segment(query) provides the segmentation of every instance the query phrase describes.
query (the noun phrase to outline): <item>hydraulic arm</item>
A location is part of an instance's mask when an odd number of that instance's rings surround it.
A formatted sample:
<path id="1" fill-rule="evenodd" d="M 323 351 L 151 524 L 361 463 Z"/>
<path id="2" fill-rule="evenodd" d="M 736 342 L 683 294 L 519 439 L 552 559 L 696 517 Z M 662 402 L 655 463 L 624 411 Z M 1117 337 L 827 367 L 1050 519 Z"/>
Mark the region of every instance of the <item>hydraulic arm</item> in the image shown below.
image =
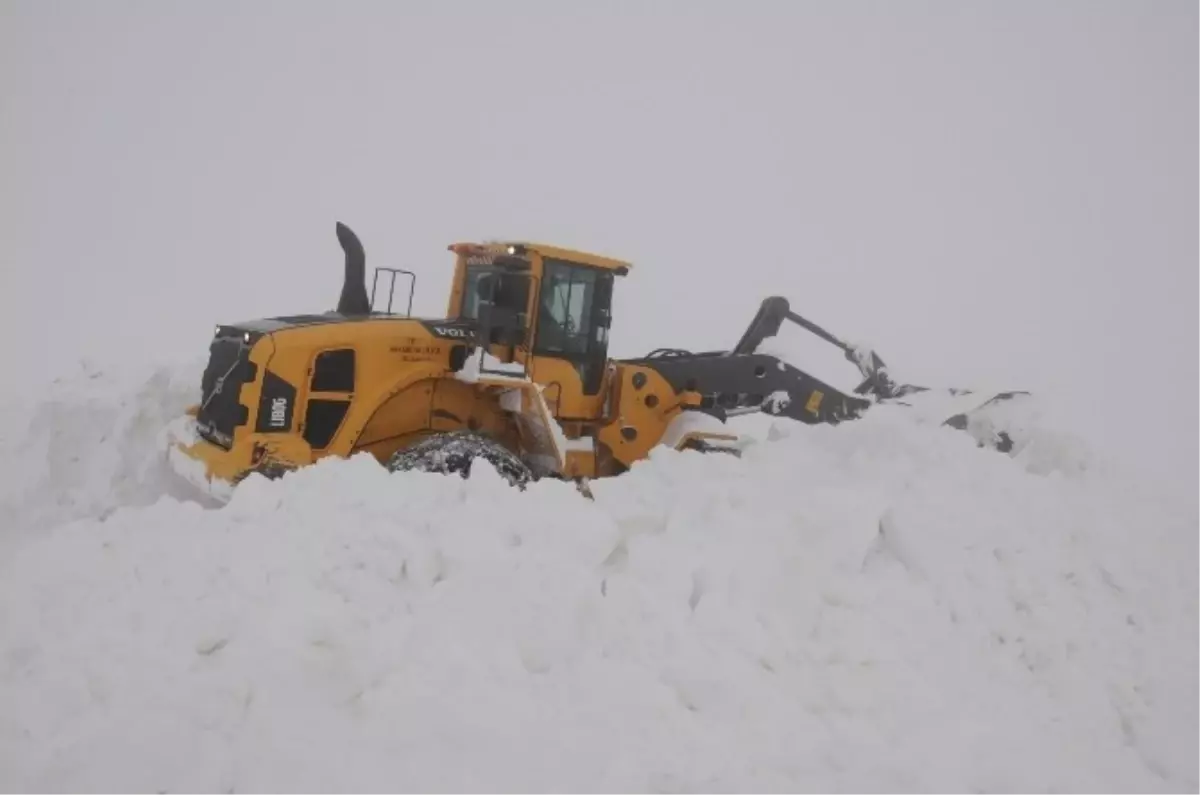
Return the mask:
<path id="1" fill-rule="evenodd" d="M 633 363 L 649 366 L 659 372 L 677 392 L 690 391 L 701 394 L 699 409 L 723 420 L 731 416 L 759 411 L 811 424 L 834 424 L 861 416 L 875 401 L 890 401 L 930 390 L 926 387 L 894 382 L 884 362 L 874 351 L 848 344 L 818 325 L 792 311 L 786 298 L 773 296 L 764 300 L 738 343 L 729 351 L 694 353 L 676 349 L 659 349 Z M 784 321 L 790 321 L 843 351 L 847 360 L 857 367 L 863 379 L 850 395 L 770 354 L 757 351 L 764 340 L 777 335 Z M 959 413 L 944 420 L 943 425 L 966 430 L 970 413 Z M 1007 453 L 1013 441 L 1001 432 L 991 443 L 998 449 Z M 995 396 L 974 411 L 1025 393 L 1007 392 Z M 950 395 L 970 395 L 968 390 L 949 389 Z"/>

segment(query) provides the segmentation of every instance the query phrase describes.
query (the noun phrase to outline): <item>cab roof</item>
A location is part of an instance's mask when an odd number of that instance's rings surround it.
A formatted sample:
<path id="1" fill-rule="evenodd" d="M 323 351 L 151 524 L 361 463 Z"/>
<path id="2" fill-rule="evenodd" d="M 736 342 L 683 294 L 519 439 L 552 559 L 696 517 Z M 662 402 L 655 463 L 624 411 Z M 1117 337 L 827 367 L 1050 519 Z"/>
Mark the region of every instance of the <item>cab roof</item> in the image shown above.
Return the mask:
<path id="1" fill-rule="evenodd" d="M 629 262 L 588 252 L 535 242 L 525 241 L 488 241 L 486 242 L 467 242 L 451 244 L 448 249 L 457 253 L 484 252 L 499 254 L 509 253 L 510 248 L 516 248 L 518 254 L 523 252 L 535 252 L 546 258 L 560 259 L 589 266 L 616 271 L 623 275 L 633 266 Z"/>

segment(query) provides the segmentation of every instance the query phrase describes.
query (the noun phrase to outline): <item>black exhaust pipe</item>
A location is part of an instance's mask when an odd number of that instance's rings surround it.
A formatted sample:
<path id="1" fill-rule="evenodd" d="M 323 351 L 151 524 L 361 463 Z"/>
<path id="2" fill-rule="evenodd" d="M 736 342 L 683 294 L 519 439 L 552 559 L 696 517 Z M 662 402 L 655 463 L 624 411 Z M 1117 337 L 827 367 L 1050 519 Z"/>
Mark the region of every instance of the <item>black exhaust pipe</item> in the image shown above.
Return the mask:
<path id="1" fill-rule="evenodd" d="M 365 285 L 365 251 L 359 239 L 352 230 L 341 222 L 337 222 L 336 231 L 339 242 L 345 254 L 345 271 L 344 282 L 337 308 L 337 312 L 344 315 L 370 315 L 370 304 Z"/>

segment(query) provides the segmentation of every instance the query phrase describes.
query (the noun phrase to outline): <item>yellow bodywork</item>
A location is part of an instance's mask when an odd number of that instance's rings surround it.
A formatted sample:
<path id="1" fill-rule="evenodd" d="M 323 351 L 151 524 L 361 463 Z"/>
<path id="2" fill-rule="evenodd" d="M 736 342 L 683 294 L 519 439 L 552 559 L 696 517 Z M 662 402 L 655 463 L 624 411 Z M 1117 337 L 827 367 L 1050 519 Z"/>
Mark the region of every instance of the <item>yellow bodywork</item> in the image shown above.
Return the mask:
<path id="1" fill-rule="evenodd" d="M 446 321 L 433 321 L 376 313 L 364 317 L 310 316 L 303 320 L 258 321 L 262 331 L 245 335 L 255 376 L 238 387 L 237 401 L 246 418 L 233 431 L 227 447 L 200 438 L 178 443 L 187 458 L 203 463 L 205 479 L 234 484 L 255 470 L 270 474 L 306 466 L 321 458 L 367 452 L 382 461 L 431 432 L 471 429 L 490 436 L 534 463 L 543 474 L 579 479 L 617 474 L 645 457 L 662 439 L 685 406 L 698 404 L 698 394 L 676 391 L 653 369 L 605 359 L 598 386 L 588 394 L 578 367 L 561 357 L 536 354 L 540 291 L 546 258 L 622 275 L 631 267 L 620 260 L 539 244 L 452 244 L 456 258 Z M 475 347 L 455 323 L 462 320 L 468 265 L 502 255 L 520 245 L 530 283 L 524 338 L 515 344 Z M 352 350 L 353 380 L 331 389 L 314 376 L 320 356 Z M 686 447 L 700 437 L 723 438 L 724 434 L 696 431 L 673 440 L 673 447 Z M 294 387 L 282 404 L 269 394 L 268 379 Z M 498 375 L 488 372 L 486 359 L 516 371 Z M 639 372 L 639 388 L 630 385 Z"/>

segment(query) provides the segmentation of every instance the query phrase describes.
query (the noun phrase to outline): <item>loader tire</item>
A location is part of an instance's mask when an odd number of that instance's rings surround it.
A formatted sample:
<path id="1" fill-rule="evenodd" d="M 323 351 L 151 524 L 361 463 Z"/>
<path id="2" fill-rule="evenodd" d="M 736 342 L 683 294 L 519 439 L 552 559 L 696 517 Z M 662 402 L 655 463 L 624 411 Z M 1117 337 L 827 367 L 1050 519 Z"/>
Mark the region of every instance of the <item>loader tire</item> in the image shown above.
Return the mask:
<path id="1" fill-rule="evenodd" d="M 509 484 L 522 489 L 533 479 L 532 472 L 526 464 L 508 448 L 491 438 L 471 431 L 436 432 L 408 447 L 398 451 L 387 461 L 386 468 L 392 472 L 415 471 L 449 474 L 457 473 L 464 479 L 469 478 L 472 462 L 478 458 L 486 459 Z"/>

